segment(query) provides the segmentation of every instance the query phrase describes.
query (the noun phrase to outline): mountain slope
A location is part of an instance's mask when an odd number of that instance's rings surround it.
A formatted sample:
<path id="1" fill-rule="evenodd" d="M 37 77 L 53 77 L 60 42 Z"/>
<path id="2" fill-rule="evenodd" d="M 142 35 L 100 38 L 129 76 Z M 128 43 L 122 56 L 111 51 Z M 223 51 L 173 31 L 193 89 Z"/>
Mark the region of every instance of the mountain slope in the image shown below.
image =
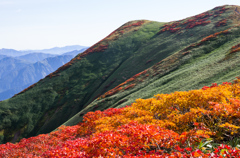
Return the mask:
<path id="1" fill-rule="evenodd" d="M 176 84 L 181 83 L 177 88 L 181 89 L 186 77 L 191 75 L 191 73 L 183 73 L 185 69 L 190 70 L 194 68 L 189 65 L 196 63 L 196 67 L 200 64 L 202 71 L 206 76 L 205 66 L 209 66 L 208 61 L 200 60 L 215 51 L 223 49 L 231 52 L 231 47 L 236 45 L 239 35 L 239 21 L 238 6 L 226 6 L 219 7 L 205 13 L 179 21 L 165 24 L 157 22 L 143 20 L 128 22 L 116 30 L 104 39 L 77 56 L 68 63 L 49 75 L 44 79 L 33 85 L 14 97 L 0 103 L 0 130 L 2 142 L 11 141 L 15 142 L 22 137 L 27 137 L 41 133 L 45 133 L 49 132 L 57 127 L 73 116 L 75 116 L 65 124 L 71 125 L 81 120 L 84 113 L 91 110 L 104 109 L 113 106 L 120 106 L 131 103 L 137 95 L 141 94 L 145 97 L 150 97 L 156 92 L 166 88 L 166 93 L 177 89 L 166 83 Z M 238 70 L 237 62 L 231 58 L 228 63 L 223 63 L 221 68 L 213 70 L 212 74 L 216 73 L 221 75 L 226 65 L 236 69 L 230 69 L 223 78 L 219 78 L 219 81 L 232 79 Z M 209 83 L 202 77 L 196 84 L 203 82 Z M 149 92 L 149 88 L 144 89 L 147 85 L 154 89 Z M 191 84 L 185 89 L 192 89 Z M 235 26 L 236 27 L 224 32 L 227 29 Z M 228 44 L 226 39 L 232 39 Z M 232 62 L 236 62 L 234 68 Z M 159 80 L 160 84 L 154 84 Z M 76 115 L 75 115 L 78 111 L 82 111 Z"/>

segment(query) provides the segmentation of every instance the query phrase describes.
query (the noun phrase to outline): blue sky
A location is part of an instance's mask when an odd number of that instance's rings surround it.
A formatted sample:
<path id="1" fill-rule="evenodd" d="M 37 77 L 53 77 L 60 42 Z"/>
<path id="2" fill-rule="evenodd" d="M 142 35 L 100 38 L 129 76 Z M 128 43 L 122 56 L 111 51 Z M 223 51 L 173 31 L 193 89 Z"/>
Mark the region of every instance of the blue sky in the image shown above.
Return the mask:
<path id="1" fill-rule="evenodd" d="M 111 0 L 34 0 L 0 0 L 0 48 L 8 48 L 20 50 L 31 49 L 40 49 L 49 48 L 57 46 L 76 45 L 90 46 L 103 38 L 127 21 L 134 20 L 144 19 L 162 22 L 167 22 L 181 19 L 204 12 L 217 6 L 228 4 L 233 5 L 240 5 L 240 0 L 159 0 L 123 0 L 119 1 Z"/>

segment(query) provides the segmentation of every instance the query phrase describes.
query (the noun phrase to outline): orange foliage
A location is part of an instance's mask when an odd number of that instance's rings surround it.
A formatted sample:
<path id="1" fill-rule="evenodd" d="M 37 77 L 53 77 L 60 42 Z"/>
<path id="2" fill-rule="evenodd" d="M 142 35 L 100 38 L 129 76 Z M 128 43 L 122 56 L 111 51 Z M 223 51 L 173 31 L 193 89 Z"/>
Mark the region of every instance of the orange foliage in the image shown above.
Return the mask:
<path id="1" fill-rule="evenodd" d="M 109 96 L 113 95 L 122 90 L 124 85 L 125 85 L 133 81 L 134 81 L 140 76 L 147 73 L 147 70 L 145 70 L 135 75 L 124 82 L 120 84 L 114 88 L 108 91 L 99 97 L 98 99 L 103 98 L 107 97 L 105 96 Z M 126 88 L 129 89 L 127 88 L 131 88 L 135 86 L 135 84 L 132 84 L 130 87 L 130 85 L 124 88 L 126 91 Z"/>
<path id="2" fill-rule="evenodd" d="M 230 55 L 232 53 L 239 52 L 240 50 L 240 44 L 238 44 L 234 46 L 231 48 Z"/>
<path id="3" fill-rule="evenodd" d="M 221 31 L 208 36 L 202 39 L 201 42 L 209 41 L 211 39 L 216 37 L 221 34 L 225 34 L 229 33 L 229 29 L 223 31 Z"/>
<path id="4" fill-rule="evenodd" d="M 240 78 L 233 83 L 225 82 L 220 85 L 214 83 L 210 86 L 204 86 L 202 89 L 179 92 L 175 92 L 170 94 L 157 94 L 154 98 L 146 99 L 138 99 L 130 106 L 117 109 L 111 108 L 104 111 L 100 111 L 90 112 L 84 115 L 82 122 L 75 126 L 69 127 L 61 126 L 59 130 L 48 134 L 44 134 L 34 137 L 26 139 L 22 139 L 19 143 L 14 144 L 10 143 L 0 145 L 0 157 L 6 158 L 9 157 L 60 157 L 117 157 L 221 157 L 223 153 L 227 157 L 240 157 L 240 149 L 223 144 L 217 147 L 211 152 L 198 149 L 198 144 L 206 138 L 212 138 L 217 142 L 240 137 Z"/>
<path id="5" fill-rule="evenodd" d="M 205 12 L 201 14 L 194 16 L 186 20 L 177 21 L 173 22 L 170 24 L 165 24 L 162 29 L 157 33 L 160 34 L 164 32 L 168 31 L 172 33 L 179 32 L 184 29 L 190 29 L 200 25 L 204 26 L 212 22 L 209 20 L 207 20 L 211 17 L 215 17 L 219 16 L 227 10 L 227 9 L 223 7 L 219 7 L 214 9 L 216 11 L 209 12 Z M 226 24 L 226 22 L 224 19 L 217 24 L 217 26 L 221 26 Z"/>
<path id="6" fill-rule="evenodd" d="M 227 20 L 225 19 L 218 21 L 215 26 L 218 27 L 227 25 L 226 24 Z"/>
<path id="7" fill-rule="evenodd" d="M 124 88 L 126 90 L 135 86 L 135 84 L 132 84 L 128 85 L 128 86 Z"/>

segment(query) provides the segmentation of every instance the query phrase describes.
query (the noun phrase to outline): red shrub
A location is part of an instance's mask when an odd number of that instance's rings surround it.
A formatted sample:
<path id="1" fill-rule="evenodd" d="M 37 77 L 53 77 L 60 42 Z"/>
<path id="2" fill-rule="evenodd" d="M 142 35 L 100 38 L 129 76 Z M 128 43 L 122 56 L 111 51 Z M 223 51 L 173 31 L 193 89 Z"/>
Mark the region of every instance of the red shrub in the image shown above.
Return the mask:
<path id="1" fill-rule="evenodd" d="M 135 84 L 131 84 L 126 87 L 125 86 L 125 90 L 126 90 L 135 86 Z"/>
<path id="2" fill-rule="evenodd" d="M 218 27 L 227 25 L 226 21 L 227 23 L 227 20 L 225 19 L 223 20 L 221 20 L 217 22 L 215 26 Z"/>
<path id="3" fill-rule="evenodd" d="M 230 55 L 232 53 L 239 52 L 240 50 L 240 43 L 236 45 L 231 48 Z"/>

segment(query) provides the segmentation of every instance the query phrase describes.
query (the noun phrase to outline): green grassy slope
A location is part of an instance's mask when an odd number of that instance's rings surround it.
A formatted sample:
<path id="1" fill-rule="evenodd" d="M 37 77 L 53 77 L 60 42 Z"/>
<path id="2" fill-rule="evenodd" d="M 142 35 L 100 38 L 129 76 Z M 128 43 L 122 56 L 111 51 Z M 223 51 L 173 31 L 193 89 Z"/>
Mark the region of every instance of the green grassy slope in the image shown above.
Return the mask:
<path id="1" fill-rule="evenodd" d="M 63 125 L 73 125 L 82 120 L 82 116 L 89 111 L 102 110 L 107 108 L 120 107 L 132 104 L 137 98 L 149 98 L 158 93 L 168 93 L 176 91 L 184 91 L 192 89 L 198 89 L 206 85 L 210 85 L 214 82 L 220 83 L 226 81 L 232 81 L 235 77 L 240 75 L 240 52 L 232 52 L 232 47 L 240 43 L 240 27 L 235 17 L 239 17 L 238 13 L 234 12 L 232 16 L 228 14 L 229 18 L 237 25 L 224 25 L 229 28 L 224 31 L 220 31 L 208 36 L 204 37 L 196 42 L 178 51 L 176 51 L 169 56 L 138 75 L 134 76 L 127 81 L 117 86 L 115 89 L 122 89 L 112 94 L 113 91 L 109 91 L 95 100 L 85 108 L 65 123 Z M 198 27 L 199 31 L 206 31 L 204 27 Z M 172 35 L 167 32 L 165 32 L 157 36 L 161 37 L 165 34 Z M 177 35 L 181 40 L 185 33 Z M 239 8 L 235 7 L 235 12 Z M 195 30 L 187 30 L 191 32 Z"/>
<path id="2" fill-rule="evenodd" d="M 237 71 L 237 62 L 235 57 L 231 57 L 219 64 L 219 68 L 214 67 L 214 65 L 209 68 L 210 63 L 219 62 L 220 55 L 216 54 L 218 50 L 223 50 L 229 51 L 231 46 L 237 43 L 238 33 L 237 34 L 238 27 L 232 29 L 233 33 L 219 35 L 216 41 L 207 41 L 199 45 L 187 47 L 194 43 L 198 43 L 201 39 L 214 33 L 222 31 L 234 26 L 238 23 L 238 14 L 235 10 L 237 6 L 226 6 L 217 8 L 198 16 L 188 18 L 181 21 L 168 23 L 167 25 L 158 22 L 148 21 L 134 21 L 126 23 L 108 36 L 90 48 L 56 71 L 34 85 L 12 98 L 4 101 L 0 103 L 0 141 L 5 142 L 10 141 L 14 142 L 23 137 L 27 137 L 42 133 L 50 132 L 73 116 L 66 124 L 71 125 L 76 123 L 81 120 L 82 116 L 85 112 L 112 107 L 117 107 L 132 103 L 137 98 L 141 97 L 146 98 L 160 92 L 166 93 L 177 90 L 185 90 L 195 88 L 210 82 L 213 78 L 206 74 L 224 74 L 225 67 L 232 66 L 228 63 L 235 63 L 236 68 L 232 67 L 233 71 L 226 71 L 225 75 L 220 75 L 219 82 L 225 79 L 232 79 Z M 113 88 L 142 71 L 145 72 L 134 78 L 139 78 L 114 89 Z M 201 78 L 195 82 L 190 82 L 189 79 L 199 78 L 198 71 L 202 72 Z M 190 50 L 183 51 L 186 47 Z M 110 90 L 106 95 L 103 94 Z M 233 40 L 228 42 L 229 38 Z"/>

